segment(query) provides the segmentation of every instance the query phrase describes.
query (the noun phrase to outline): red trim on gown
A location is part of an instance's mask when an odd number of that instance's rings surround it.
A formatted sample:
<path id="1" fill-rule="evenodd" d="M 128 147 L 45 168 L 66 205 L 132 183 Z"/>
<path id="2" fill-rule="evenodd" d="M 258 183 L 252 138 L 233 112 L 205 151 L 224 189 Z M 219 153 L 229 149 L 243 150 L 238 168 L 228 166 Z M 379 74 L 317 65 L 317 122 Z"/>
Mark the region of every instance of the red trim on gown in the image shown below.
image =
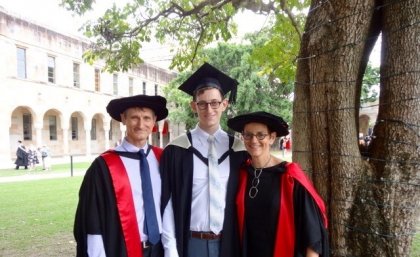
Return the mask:
<path id="1" fill-rule="evenodd" d="M 280 194 L 281 194 L 279 206 L 280 206 L 276 237 L 274 253 L 274 257 L 294 257 L 295 239 L 294 214 L 293 198 L 294 180 L 297 180 L 307 190 L 314 200 L 320 210 L 325 228 L 327 228 L 328 220 L 327 220 L 325 204 L 322 199 L 316 191 L 311 182 L 307 177 L 297 163 L 288 163 L 286 166 L 286 171 L 280 178 L 281 190 Z M 236 199 L 239 227 L 240 239 L 243 243 L 243 239 L 245 212 L 245 198 L 247 194 L 245 193 L 248 175 L 246 171 L 247 167 L 250 166 L 250 160 L 248 160 L 245 165 L 240 170 L 239 188 Z"/>
<path id="2" fill-rule="evenodd" d="M 124 238 L 126 244 L 127 254 L 128 257 L 143 257 L 143 251 L 141 243 L 141 238 L 138 226 L 131 187 L 125 167 L 119 155 L 115 154 L 113 150 L 109 150 L 101 155 L 104 159 L 109 169 L 113 185 L 116 198 L 117 207 L 119 214 L 120 222 Z M 162 148 L 154 147 L 152 145 L 152 149 L 158 161 L 159 161 L 162 152 Z"/>

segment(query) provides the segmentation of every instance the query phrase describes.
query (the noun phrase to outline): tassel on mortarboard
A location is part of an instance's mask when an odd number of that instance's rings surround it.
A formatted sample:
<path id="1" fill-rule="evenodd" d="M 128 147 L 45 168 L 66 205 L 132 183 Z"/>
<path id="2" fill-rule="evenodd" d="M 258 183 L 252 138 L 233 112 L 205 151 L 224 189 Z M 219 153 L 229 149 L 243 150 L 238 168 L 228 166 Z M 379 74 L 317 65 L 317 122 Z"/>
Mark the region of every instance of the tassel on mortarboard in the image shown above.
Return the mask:
<path id="1" fill-rule="evenodd" d="M 229 103 L 233 105 L 236 103 L 237 89 L 237 85 L 236 85 L 232 87 L 231 92 L 229 96 Z"/>

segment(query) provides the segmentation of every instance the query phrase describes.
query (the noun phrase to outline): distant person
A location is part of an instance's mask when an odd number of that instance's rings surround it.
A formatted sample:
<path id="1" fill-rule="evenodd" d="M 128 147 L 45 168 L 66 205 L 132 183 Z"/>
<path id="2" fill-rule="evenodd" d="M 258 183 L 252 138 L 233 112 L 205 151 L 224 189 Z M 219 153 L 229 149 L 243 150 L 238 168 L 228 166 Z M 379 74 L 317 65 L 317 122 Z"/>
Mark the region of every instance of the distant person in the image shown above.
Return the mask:
<path id="1" fill-rule="evenodd" d="M 76 213 L 74 227 L 74 234 L 77 244 L 77 257 L 94 256 L 121 257 L 141 256 L 146 257 L 163 257 L 163 249 L 161 241 L 162 224 L 160 208 L 161 186 L 161 180 L 159 170 L 159 159 L 163 149 L 149 145 L 148 140 L 157 121 L 162 120 L 167 117 L 166 99 L 160 96 L 137 95 L 111 100 L 106 108 L 111 117 L 126 126 L 126 136 L 115 149 L 109 150 L 97 157 L 87 170 L 79 192 L 79 200 Z"/>
<path id="2" fill-rule="evenodd" d="M 51 168 L 50 156 L 50 152 L 49 148 L 45 145 L 43 145 L 41 149 L 40 149 L 42 161 L 42 169 L 45 170 L 50 170 Z"/>
<path id="3" fill-rule="evenodd" d="M 279 141 L 279 149 L 281 152 L 284 148 L 283 143 L 284 143 L 284 139 L 282 136 Z"/>
<path id="4" fill-rule="evenodd" d="M 367 135 L 364 137 L 365 145 L 365 146 L 369 146 L 372 138 L 370 137 L 372 136 Z"/>
<path id="5" fill-rule="evenodd" d="M 285 148 L 289 153 L 291 150 L 292 146 L 291 139 L 290 137 L 286 137 L 285 144 Z"/>
<path id="6" fill-rule="evenodd" d="M 30 169 L 31 170 L 35 170 L 37 164 L 39 164 L 38 153 L 38 152 L 34 145 L 30 145 L 29 147 L 28 154 L 28 161 Z"/>
<path id="7" fill-rule="evenodd" d="M 42 160 L 41 147 L 37 147 L 37 157 L 39 161 L 40 167 L 41 165 L 41 171 L 42 169 Z"/>
<path id="8" fill-rule="evenodd" d="M 281 137 L 279 141 L 279 149 L 282 154 L 283 157 L 285 157 L 285 142 L 284 137 Z"/>
<path id="9" fill-rule="evenodd" d="M 297 163 L 287 162 L 276 157 L 270 153 L 270 149 L 276 138 L 280 136 L 285 136 L 289 133 L 287 124 L 281 117 L 265 112 L 256 112 L 237 116 L 228 120 L 228 126 L 235 131 L 242 133 L 245 146 L 250 157 L 240 169 L 239 189 L 236 198 L 238 222 L 242 245 L 242 257 L 325 257 L 329 256 L 326 209 L 323 201 L 310 181 Z"/>
<path id="10" fill-rule="evenodd" d="M 15 161 L 16 167 L 15 169 L 18 170 L 20 166 L 22 166 L 26 169 L 28 169 L 29 160 L 28 159 L 28 152 L 24 145 L 23 146 L 22 141 L 18 140 L 18 145 L 16 153 L 16 157 L 17 157 Z"/>

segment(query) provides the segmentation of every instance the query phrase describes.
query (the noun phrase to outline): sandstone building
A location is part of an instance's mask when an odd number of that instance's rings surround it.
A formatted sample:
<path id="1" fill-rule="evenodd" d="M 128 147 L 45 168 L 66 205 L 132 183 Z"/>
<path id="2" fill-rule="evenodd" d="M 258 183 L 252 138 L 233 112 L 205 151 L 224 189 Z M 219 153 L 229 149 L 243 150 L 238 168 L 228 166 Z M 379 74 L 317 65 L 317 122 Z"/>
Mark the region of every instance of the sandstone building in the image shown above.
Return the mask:
<path id="1" fill-rule="evenodd" d="M 170 71 L 147 64 L 142 65 L 124 73 L 109 73 L 101 71 L 105 64 L 100 62 L 90 65 L 83 61 L 82 55 L 89 43 L 87 39 L 53 30 L 11 13 L 0 7 L 0 83 L 1 87 L 0 100 L 0 168 L 12 168 L 18 140 L 22 140 L 24 145 L 38 147 L 44 145 L 48 146 L 53 157 L 78 156 L 94 156 L 111 147 L 122 138 L 125 132 L 123 127 L 106 113 L 105 107 L 111 99 L 138 94 L 156 95 L 162 93 L 162 88 L 177 75 Z M 172 131 L 170 123 L 166 120 L 159 123 L 149 141 L 153 144 L 163 146 L 180 131 Z"/>

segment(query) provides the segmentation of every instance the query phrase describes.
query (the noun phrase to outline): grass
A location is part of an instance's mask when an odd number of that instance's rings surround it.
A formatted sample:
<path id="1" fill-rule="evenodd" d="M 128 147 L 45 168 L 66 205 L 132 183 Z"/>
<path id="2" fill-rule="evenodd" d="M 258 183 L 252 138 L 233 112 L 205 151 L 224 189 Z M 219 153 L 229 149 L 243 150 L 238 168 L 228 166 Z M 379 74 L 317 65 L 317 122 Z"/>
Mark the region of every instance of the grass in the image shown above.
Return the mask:
<path id="1" fill-rule="evenodd" d="M 49 179 L 34 181 L 7 183 L 1 184 L 0 189 L 0 256 L 75 256 L 75 245 L 73 238 L 72 231 L 78 191 L 82 180 L 82 176 L 59 179 Z"/>
<path id="2" fill-rule="evenodd" d="M 412 243 L 411 254 L 412 257 L 416 257 L 420 256 L 420 235 L 419 230 L 420 232 L 420 226 L 417 226 L 417 232 L 414 238 Z"/>
<path id="3" fill-rule="evenodd" d="M 82 180 L 81 176 L 63 178 L 5 183 L 0 183 L 0 256 L 17 257 L 23 256 L 28 257 L 38 257 L 75 256 L 75 244 L 72 232 L 73 228 L 74 216 L 78 198 L 78 191 Z M 413 241 L 411 252 L 412 257 L 420 256 L 420 233 L 417 233 Z M 69 165 L 54 165 L 52 172 L 69 172 Z M 80 169 L 87 169 L 88 163 L 81 163 L 76 165 Z M 9 174 L 16 175 L 14 170 L 0 170 L 0 173 L 4 172 Z M 23 174 L 21 170 L 16 174 Z"/>

